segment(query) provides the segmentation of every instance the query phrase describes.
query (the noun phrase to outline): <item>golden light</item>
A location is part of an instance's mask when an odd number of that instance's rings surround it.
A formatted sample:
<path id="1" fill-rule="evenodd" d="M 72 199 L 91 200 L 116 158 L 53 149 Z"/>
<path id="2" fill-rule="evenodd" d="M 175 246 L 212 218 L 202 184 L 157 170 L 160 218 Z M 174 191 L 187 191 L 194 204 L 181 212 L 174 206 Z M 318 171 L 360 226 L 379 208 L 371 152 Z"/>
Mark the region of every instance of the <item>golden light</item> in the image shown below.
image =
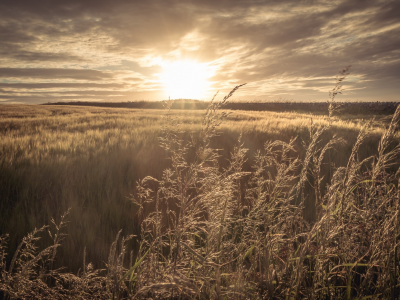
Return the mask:
<path id="1" fill-rule="evenodd" d="M 167 95 L 172 99 L 200 99 L 206 96 L 206 93 L 209 88 L 210 84 L 207 79 L 212 76 L 212 71 L 204 64 L 198 63 L 194 61 L 177 61 L 175 62 L 161 64 L 164 70 L 160 77 L 160 78 L 164 85 Z"/>

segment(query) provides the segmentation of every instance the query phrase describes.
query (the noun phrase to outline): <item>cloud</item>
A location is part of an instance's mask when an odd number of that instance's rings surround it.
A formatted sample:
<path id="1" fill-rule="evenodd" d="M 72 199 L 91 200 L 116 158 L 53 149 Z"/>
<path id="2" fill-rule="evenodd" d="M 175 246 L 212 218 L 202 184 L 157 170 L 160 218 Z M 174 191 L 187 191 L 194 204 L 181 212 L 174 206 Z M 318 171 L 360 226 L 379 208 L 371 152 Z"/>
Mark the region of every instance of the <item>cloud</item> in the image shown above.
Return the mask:
<path id="1" fill-rule="evenodd" d="M 114 88 L 123 88 L 127 86 L 124 84 L 115 84 L 117 83 L 109 84 L 86 83 L 0 83 L 0 87 L 2 88 L 13 89 L 43 89 L 66 88 L 79 88 L 77 89 L 84 88 L 99 88 L 103 89 Z"/>
<path id="2" fill-rule="evenodd" d="M 320 100 L 327 96 L 330 78 L 333 84 L 337 70 L 347 65 L 352 64 L 352 75 L 357 80 L 347 81 L 349 99 L 361 99 L 357 96 L 358 90 L 363 100 L 375 100 L 377 94 L 388 100 L 398 100 L 399 89 L 400 27 L 399 2 L 395 0 L 333 0 L 298 1 L 224 0 L 219 1 L 203 0 L 180 1 L 176 0 L 148 1 L 64 0 L 15 0 L 0 2 L 0 88 L 0 95 L 10 97 L 7 91 L 22 91 L 26 93 L 21 99 L 38 89 L 71 89 L 63 92 L 83 91 L 70 96 L 90 100 L 86 89 L 98 91 L 97 96 L 105 100 L 117 90 L 121 92 L 121 98 L 144 97 L 161 100 L 165 96 L 157 76 L 162 71 L 161 62 L 188 59 L 210 64 L 215 70 L 209 95 L 220 89 L 223 93 L 239 83 L 248 82 L 248 86 L 240 93 L 244 100 L 264 97 L 268 99 L 278 98 L 282 93 L 290 93 L 294 100 Z M 44 99 L 31 94 L 35 102 Z M 327 78 L 323 83 L 317 78 Z"/>
<path id="3" fill-rule="evenodd" d="M 113 74 L 107 72 L 95 70 L 81 69 L 72 69 L 50 68 L 0 68 L 0 77 L 13 78 L 26 78 L 55 79 L 67 79 L 84 80 L 95 81 L 109 79 L 113 79 Z"/>

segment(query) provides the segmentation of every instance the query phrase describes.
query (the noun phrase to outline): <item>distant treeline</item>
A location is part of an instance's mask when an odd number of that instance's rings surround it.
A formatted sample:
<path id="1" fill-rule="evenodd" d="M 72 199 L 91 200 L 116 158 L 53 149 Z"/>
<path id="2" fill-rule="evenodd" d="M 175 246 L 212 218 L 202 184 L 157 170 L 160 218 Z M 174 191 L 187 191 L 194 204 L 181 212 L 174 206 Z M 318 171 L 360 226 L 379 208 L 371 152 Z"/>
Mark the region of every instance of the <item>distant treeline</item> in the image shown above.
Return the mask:
<path id="1" fill-rule="evenodd" d="M 224 109 L 237 110 L 264 111 L 274 111 L 278 112 L 283 111 L 294 111 L 316 113 L 326 113 L 328 110 L 328 103 L 324 102 L 228 102 Z M 335 102 L 339 107 L 337 112 L 348 114 L 392 114 L 394 113 L 399 102 Z M 77 101 L 75 102 L 67 102 L 47 103 L 43 105 L 61 105 L 84 106 L 119 108 L 152 109 L 164 109 L 164 101 L 141 101 L 119 102 L 89 102 Z M 202 110 L 208 107 L 209 102 L 194 100 L 172 100 L 173 102 L 171 109 L 184 109 L 193 110 L 198 109 Z"/>

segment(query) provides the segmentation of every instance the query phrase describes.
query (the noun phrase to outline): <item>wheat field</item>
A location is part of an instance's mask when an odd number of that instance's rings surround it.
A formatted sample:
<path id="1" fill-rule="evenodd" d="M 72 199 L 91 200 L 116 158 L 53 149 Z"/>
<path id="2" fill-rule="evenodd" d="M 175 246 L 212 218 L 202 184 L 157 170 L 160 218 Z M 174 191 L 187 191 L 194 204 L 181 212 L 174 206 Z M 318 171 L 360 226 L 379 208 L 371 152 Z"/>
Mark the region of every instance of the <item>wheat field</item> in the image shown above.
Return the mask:
<path id="1" fill-rule="evenodd" d="M 399 195 L 398 183 L 399 135 L 395 130 L 400 110 L 393 116 L 375 118 L 370 115 L 315 115 L 295 112 L 227 111 L 217 103 L 210 103 L 210 110 L 156 110 L 58 106 L 3 105 L 0 111 L 0 179 L 1 289 L 6 298 L 23 298 L 36 293 L 44 298 L 97 298 L 244 299 L 317 299 L 377 297 L 394 299 L 399 291 L 398 254 L 398 217 Z M 26 287 L 16 286 L 21 281 Z"/>

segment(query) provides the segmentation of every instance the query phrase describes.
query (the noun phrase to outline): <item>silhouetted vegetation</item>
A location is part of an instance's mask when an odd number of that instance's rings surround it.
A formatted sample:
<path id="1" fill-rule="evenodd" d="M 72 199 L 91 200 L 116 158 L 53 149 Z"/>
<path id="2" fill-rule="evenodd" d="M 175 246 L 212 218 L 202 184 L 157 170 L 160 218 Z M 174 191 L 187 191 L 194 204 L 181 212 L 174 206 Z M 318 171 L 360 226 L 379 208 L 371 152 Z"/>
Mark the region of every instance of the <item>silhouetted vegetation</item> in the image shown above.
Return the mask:
<path id="1" fill-rule="evenodd" d="M 325 102 L 277 102 L 230 102 L 225 105 L 223 109 L 232 110 L 261 111 L 288 112 L 299 112 L 319 114 L 324 114 L 328 111 L 329 103 Z M 339 102 L 341 114 L 362 115 L 372 114 L 373 115 L 389 115 L 394 113 L 398 104 L 397 102 Z M 76 102 L 62 102 L 43 104 L 46 105 L 59 105 L 82 106 L 104 107 L 123 108 L 148 109 L 163 109 L 163 102 L 159 101 L 142 101 L 120 102 L 84 102 L 78 101 Z M 171 109 L 204 110 L 208 107 L 209 102 L 194 100 L 172 100 Z"/>

